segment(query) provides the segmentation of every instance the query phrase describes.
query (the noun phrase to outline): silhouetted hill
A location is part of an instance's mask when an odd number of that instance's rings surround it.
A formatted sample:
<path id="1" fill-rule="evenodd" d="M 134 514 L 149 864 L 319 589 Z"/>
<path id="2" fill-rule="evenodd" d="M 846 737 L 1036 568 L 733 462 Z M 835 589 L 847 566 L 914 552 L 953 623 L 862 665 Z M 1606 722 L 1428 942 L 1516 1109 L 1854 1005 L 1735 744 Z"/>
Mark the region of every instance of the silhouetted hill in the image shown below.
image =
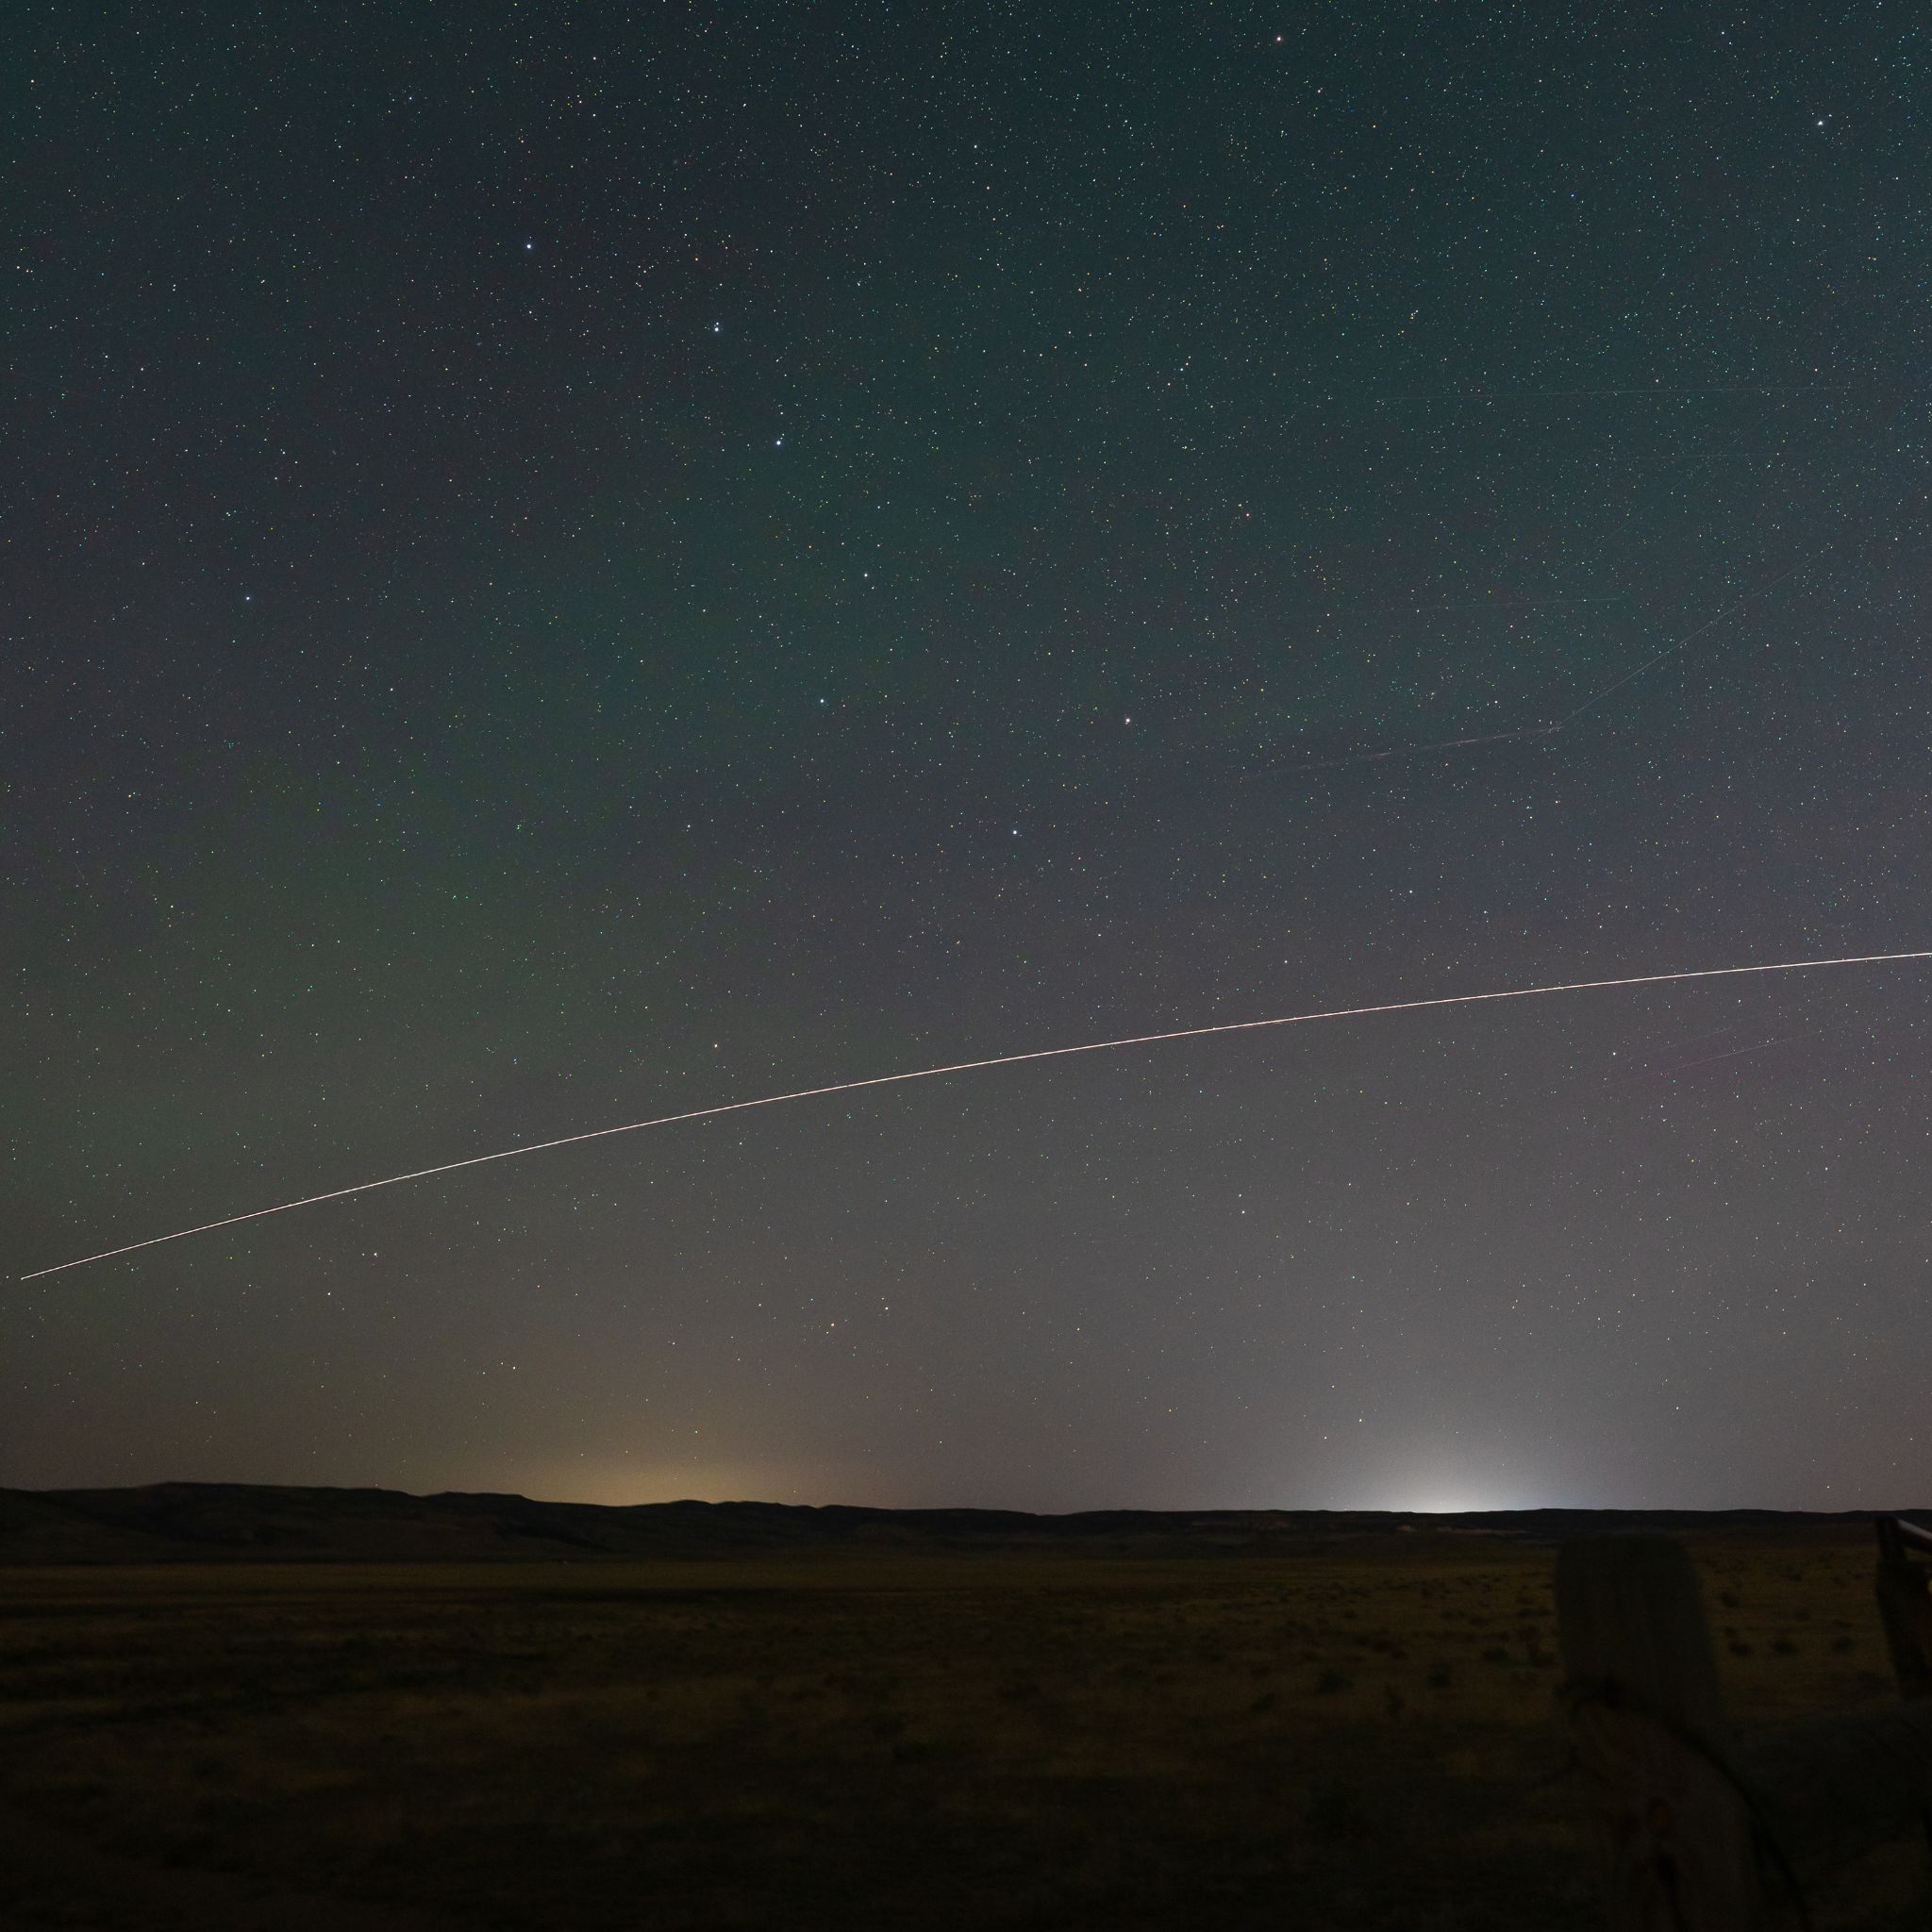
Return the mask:
<path id="1" fill-rule="evenodd" d="M 1218 1556 L 1306 1553 L 1345 1539 L 1354 1548 L 1385 1538 L 1392 1551 L 1416 1535 L 1553 1540 L 1594 1532 L 1644 1528 L 1684 1533 L 1862 1529 L 1871 1512 L 1533 1510 L 1438 1516 L 1366 1511 L 1098 1511 L 1055 1516 L 976 1509 L 906 1510 L 690 1501 L 621 1507 L 534 1501 L 518 1495 L 448 1493 L 421 1497 L 384 1490 L 170 1483 L 140 1488 L 41 1491 L 0 1490 L 0 1563 L 108 1563 L 227 1560 L 451 1560 L 774 1557 L 891 1552 L 973 1555 Z M 1932 1525 L 1932 1511 L 1906 1511 L 1915 1520 Z"/>

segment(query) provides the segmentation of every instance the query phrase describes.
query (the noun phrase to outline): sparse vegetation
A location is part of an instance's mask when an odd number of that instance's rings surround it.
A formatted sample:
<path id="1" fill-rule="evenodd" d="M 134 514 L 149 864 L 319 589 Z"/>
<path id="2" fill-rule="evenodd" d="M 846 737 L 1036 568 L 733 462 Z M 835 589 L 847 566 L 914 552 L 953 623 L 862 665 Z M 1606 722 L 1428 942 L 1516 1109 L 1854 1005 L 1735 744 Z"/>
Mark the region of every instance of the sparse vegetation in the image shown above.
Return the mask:
<path id="1" fill-rule="evenodd" d="M 205 1927 L 242 1924 L 508 1927 L 1120 1926 L 1134 1932 L 1207 1924 L 1580 1929 L 1600 1919 L 1583 1790 L 1563 1769 L 1547 1546 L 1419 1538 L 1299 1557 L 1191 1560 L 942 1559 L 0 1571 L 0 1864 L 22 1873 L 5 1924 Z M 1773 1723 L 1884 1693 L 1889 1682 L 1863 1540 L 1848 1534 L 1793 1573 L 1791 1549 L 1725 1541 L 1727 1689 L 1741 1723 Z M 1923 1884 L 1922 1851 L 1909 1845 L 1818 1904 L 1817 1924 L 1874 1926 Z M 1836 1634 L 1807 1645 L 1789 1633 L 1810 1621 Z"/>

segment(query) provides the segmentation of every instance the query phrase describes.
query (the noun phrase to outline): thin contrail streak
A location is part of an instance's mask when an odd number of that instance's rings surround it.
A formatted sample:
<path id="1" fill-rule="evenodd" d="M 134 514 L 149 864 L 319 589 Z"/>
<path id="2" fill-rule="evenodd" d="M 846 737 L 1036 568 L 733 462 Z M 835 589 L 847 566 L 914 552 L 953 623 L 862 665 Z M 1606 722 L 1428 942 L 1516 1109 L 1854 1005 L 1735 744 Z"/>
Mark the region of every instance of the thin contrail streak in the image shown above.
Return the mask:
<path id="1" fill-rule="evenodd" d="M 1500 732 L 1408 744 L 1326 759 L 1272 765 L 1241 774 L 1242 781 L 1287 773 L 1291 774 L 1328 771 L 1368 763 L 1401 759 L 1446 750 L 1516 741 L 1553 735 L 1564 729 L 1563 724 L 1547 723 Z"/>
<path id="2" fill-rule="evenodd" d="M 1660 1076 L 1671 1077 L 1682 1072 L 1787 1044 L 1822 1037 L 1818 1032 L 1783 1037 L 1740 1047 L 1688 1062 L 1657 1070 Z"/>
<path id="3" fill-rule="evenodd" d="M 1422 756 L 1435 752 L 1501 743 L 1556 735 L 1562 732 L 1603 701 L 1669 658 L 1674 657 L 1726 619 L 1764 596 L 1824 554 L 1828 544 L 1807 554 L 1779 574 L 1715 612 L 1633 668 L 1595 691 L 1559 720 L 1507 731 L 1403 745 L 1315 761 L 1277 763 L 1241 774 L 1242 781 L 1281 774 L 1317 773 Z"/>
<path id="4" fill-rule="evenodd" d="M 1728 617 L 1765 595 L 1824 554 L 1829 544 L 1810 552 L 1774 577 L 1726 606 L 1612 682 L 1603 687 L 1564 717 L 1560 724 L 1567 726 L 1610 695 L 1669 658 L 1673 657 Z"/>
<path id="5" fill-rule="evenodd" d="M 1664 660 L 1674 657 L 1724 620 L 1763 597 L 1801 571 L 1828 555 L 1847 532 L 1841 527 L 1824 542 L 1804 553 L 1785 570 L 1726 606 L 1623 675 L 1594 692 L 1561 719 L 1560 724 L 1567 727 L 1604 700 Z M 1920 487 L 1915 481 L 1886 514 L 1886 522 L 1902 509 Z"/>
<path id="6" fill-rule="evenodd" d="M 1739 395 L 1895 393 L 1899 391 L 1888 385 L 1792 384 L 1713 386 L 1651 386 L 1585 388 L 1461 390 L 1369 394 L 1357 397 L 1325 395 L 1320 400 L 1360 400 L 1374 403 L 1457 401 L 1507 404 L 1511 402 L 1554 399 L 1643 397 L 1668 398 L 1697 395 Z M 1908 395 L 1923 392 L 1916 388 L 1907 388 Z"/>
<path id="7" fill-rule="evenodd" d="M 1630 670 L 1592 693 L 1560 719 L 1511 730 L 1388 748 L 1316 761 L 1278 763 L 1240 774 L 1243 781 L 1282 773 L 1308 774 L 1421 756 L 1435 752 L 1523 741 L 1560 734 L 1603 701 L 1669 658 L 1674 657 L 1726 619 L 1764 596 L 1827 552 L 1828 543 L 1807 553 L 1779 574 L 1713 613 Z"/>
<path id="8" fill-rule="evenodd" d="M 1624 1077 L 1628 1080 L 1674 1078 L 1678 1074 L 1790 1043 L 1824 1037 L 1822 1033 L 1813 1032 L 1776 1038 L 1701 1057 L 1690 1061 L 1660 1066 L 1646 1066 L 1630 1069 Z"/>
<path id="9" fill-rule="evenodd" d="M 1714 978 L 1932 959 L 1932 948 L 1875 955 L 1837 957 L 1696 970 L 1686 970 L 1374 1004 L 1254 1020 L 1208 1024 L 1001 1056 L 857 1079 L 692 1109 L 469 1158 L 297 1199 L 138 1241 L 23 1274 L 22 1282 L 294 1209 L 502 1160 L 647 1129 L 889 1085 L 1024 1063 L 1176 1041 L 1328 1021 L 1557 994 Z"/>

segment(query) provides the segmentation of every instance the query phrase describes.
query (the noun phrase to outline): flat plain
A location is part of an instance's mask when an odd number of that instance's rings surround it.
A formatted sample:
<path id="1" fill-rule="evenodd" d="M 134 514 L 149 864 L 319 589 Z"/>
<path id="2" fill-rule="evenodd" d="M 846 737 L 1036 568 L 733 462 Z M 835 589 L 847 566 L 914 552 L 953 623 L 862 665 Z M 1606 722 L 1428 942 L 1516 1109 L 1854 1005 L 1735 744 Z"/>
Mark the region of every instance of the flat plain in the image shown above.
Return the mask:
<path id="1" fill-rule="evenodd" d="M 1565 1928 L 1601 1921 L 1587 1796 L 1565 1763 L 1547 1541 L 1416 1534 L 1349 1538 L 1270 1556 L 823 1555 L 765 1561 L 187 1564 L 0 1568 L 0 1924 L 24 1927 L 1217 1927 Z M 1872 1590 L 1870 1531 L 1843 1525 L 1693 1539 L 1735 1721 L 1744 1730 L 1892 1693 Z M 1815 1894 L 1812 1923 L 1863 1932 L 1926 1922 L 1925 1844 L 1889 1846 Z"/>

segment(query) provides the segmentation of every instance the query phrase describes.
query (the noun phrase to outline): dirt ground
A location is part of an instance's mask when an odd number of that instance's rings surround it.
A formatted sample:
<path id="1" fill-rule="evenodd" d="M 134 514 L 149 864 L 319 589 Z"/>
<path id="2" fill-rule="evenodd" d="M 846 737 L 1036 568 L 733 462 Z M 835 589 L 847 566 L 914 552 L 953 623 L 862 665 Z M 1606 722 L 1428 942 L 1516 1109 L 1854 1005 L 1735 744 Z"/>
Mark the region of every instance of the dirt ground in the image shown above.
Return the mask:
<path id="1" fill-rule="evenodd" d="M 1558 1721 L 1549 1546 L 1391 1535 L 1285 1559 L 827 1558 L 808 1563 L 208 1566 L 0 1570 L 0 1925 L 154 1928 L 734 1927 L 1213 1927 L 1561 1928 L 1600 1923 L 1594 1847 Z M 1740 1729 L 1890 1694 L 1866 1539 L 1850 1531 L 1714 1541 L 1696 1550 Z M 1819 1928 L 1924 1925 L 1932 1894 L 1923 1841 L 1882 1851 L 1811 1900 Z"/>

